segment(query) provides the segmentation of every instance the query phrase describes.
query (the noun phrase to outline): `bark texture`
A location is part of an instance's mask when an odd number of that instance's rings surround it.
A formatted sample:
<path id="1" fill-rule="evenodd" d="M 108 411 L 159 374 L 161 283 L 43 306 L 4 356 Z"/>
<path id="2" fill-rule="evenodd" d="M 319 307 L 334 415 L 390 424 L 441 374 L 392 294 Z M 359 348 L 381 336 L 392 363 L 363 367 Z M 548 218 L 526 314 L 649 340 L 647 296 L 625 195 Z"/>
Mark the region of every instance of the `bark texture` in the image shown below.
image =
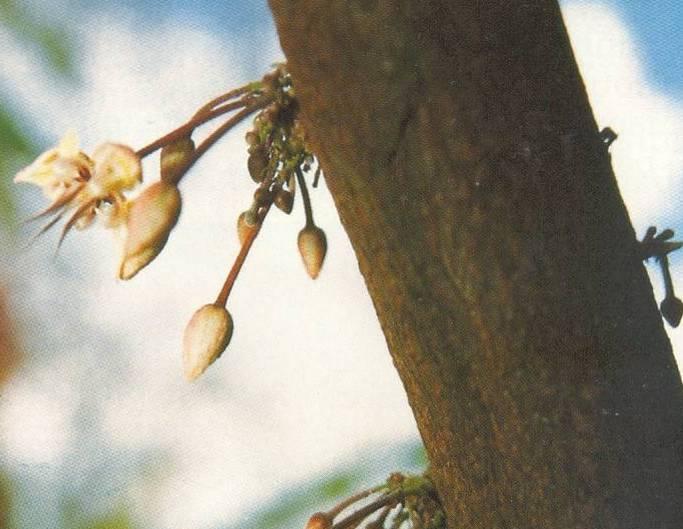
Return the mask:
<path id="1" fill-rule="evenodd" d="M 469 0 L 269 0 L 312 142 L 356 254 L 424 441 L 451 529 L 571 529 L 678 529 L 682 527 L 683 459 L 683 392 L 670 347 L 636 246 L 636 239 L 617 188 L 608 153 L 601 142 L 555 0 Z"/>

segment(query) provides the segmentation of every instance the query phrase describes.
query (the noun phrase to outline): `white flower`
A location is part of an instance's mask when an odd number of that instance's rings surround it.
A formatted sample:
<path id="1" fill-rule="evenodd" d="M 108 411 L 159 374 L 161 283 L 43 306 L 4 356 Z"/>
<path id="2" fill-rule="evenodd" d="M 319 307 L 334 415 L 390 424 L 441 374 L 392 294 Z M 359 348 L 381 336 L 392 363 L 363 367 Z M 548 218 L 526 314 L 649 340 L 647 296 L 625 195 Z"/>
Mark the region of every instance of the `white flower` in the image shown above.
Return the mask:
<path id="1" fill-rule="evenodd" d="M 40 233 L 52 227 L 64 214 L 67 210 L 75 210 L 65 224 L 62 234 L 62 239 L 72 227 L 84 228 L 91 224 L 94 219 L 99 216 L 106 227 L 119 227 L 125 222 L 128 209 L 127 200 L 123 193 L 134 188 L 142 181 L 142 167 L 140 159 L 130 147 L 113 143 L 105 143 L 96 148 L 91 158 L 79 149 L 77 136 L 74 131 L 69 131 L 57 146 L 40 155 L 33 163 L 15 175 L 15 182 L 26 182 L 38 186 L 51 201 L 49 206 L 33 218 L 38 218 L 50 215 L 56 216 Z"/>

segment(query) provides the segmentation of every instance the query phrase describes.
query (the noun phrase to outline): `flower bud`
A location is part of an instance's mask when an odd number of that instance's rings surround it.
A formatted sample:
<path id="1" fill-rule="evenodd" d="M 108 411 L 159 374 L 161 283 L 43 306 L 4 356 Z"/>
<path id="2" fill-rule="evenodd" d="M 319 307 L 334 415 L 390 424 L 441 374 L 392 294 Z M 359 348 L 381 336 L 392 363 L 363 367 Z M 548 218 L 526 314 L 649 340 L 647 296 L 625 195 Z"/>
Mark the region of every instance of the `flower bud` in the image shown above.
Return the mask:
<path id="1" fill-rule="evenodd" d="M 331 529 L 333 522 L 331 518 L 327 513 L 321 512 L 317 512 L 312 515 L 309 519 L 304 529 Z"/>
<path id="2" fill-rule="evenodd" d="M 258 133 L 253 130 L 249 130 L 245 135 L 245 140 L 249 146 L 253 146 L 258 144 L 259 140 Z"/>
<path id="3" fill-rule="evenodd" d="M 167 145 L 162 148 L 160 156 L 160 176 L 163 181 L 174 183 L 178 181 L 187 163 L 194 154 L 195 146 L 193 140 L 189 137 L 185 137 Z"/>
<path id="4" fill-rule="evenodd" d="M 280 189 L 276 194 L 274 200 L 274 204 L 281 210 L 287 214 L 290 214 L 293 208 L 294 198 L 294 194 L 290 191 L 284 189 Z"/>
<path id="5" fill-rule="evenodd" d="M 325 234 L 323 230 L 314 225 L 307 225 L 299 232 L 298 239 L 298 248 L 308 274 L 312 279 L 316 279 L 321 269 L 326 254 L 327 246 Z"/>
<path id="6" fill-rule="evenodd" d="M 280 76 L 278 71 L 274 71 L 268 73 L 264 75 L 261 82 L 263 86 L 264 91 L 269 92 L 274 92 L 278 89 L 279 85 L 279 78 Z"/>
<path id="7" fill-rule="evenodd" d="M 660 303 L 660 311 L 668 323 L 674 328 L 679 325 L 683 316 L 683 302 L 674 296 L 668 296 Z"/>
<path id="8" fill-rule="evenodd" d="M 237 223 L 237 232 L 240 245 L 243 245 L 248 235 L 255 229 L 258 222 L 256 215 L 251 209 L 243 212 L 239 215 Z"/>
<path id="9" fill-rule="evenodd" d="M 267 150 L 262 145 L 257 145 L 252 148 L 247 161 L 248 170 L 252 180 L 256 183 L 261 183 L 264 179 L 266 170 L 269 162 L 269 158 Z"/>
<path id="10" fill-rule="evenodd" d="M 162 250 L 170 233 L 177 221 L 181 207 L 181 198 L 180 193 L 176 186 L 165 182 L 160 181 L 151 185 L 138 197 L 131 204 L 128 212 L 126 226 L 126 238 L 124 243 L 123 256 L 119 270 L 119 279 L 130 279 L 140 270 L 152 261 Z"/>
<path id="11" fill-rule="evenodd" d="M 183 366 L 185 378 L 189 381 L 196 380 L 223 352 L 229 343 L 233 332 L 233 321 L 231 315 L 223 306 L 208 303 L 195 312 L 185 330 L 183 341 Z"/>
<path id="12" fill-rule="evenodd" d="M 269 188 L 260 187 L 256 189 L 253 195 L 253 199 L 255 204 L 259 206 L 264 206 L 269 203 L 272 199 L 272 192 Z"/>

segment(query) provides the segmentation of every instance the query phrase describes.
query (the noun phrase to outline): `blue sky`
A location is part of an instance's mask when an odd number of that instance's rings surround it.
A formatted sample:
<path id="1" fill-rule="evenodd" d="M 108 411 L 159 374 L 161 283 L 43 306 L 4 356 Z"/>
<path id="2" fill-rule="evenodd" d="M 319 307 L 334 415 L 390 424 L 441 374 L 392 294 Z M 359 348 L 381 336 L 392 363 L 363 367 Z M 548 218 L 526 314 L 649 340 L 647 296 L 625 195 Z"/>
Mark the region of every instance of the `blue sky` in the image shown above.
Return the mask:
<path id="1" fill-rule="evenodd" d="M 627 0 L 623 1 L 614 1 L 607 3 L 618 9 L 633 29 L 641 46 L 648 72 L 660 87 L 677 95 L 683 95 L 683 3 L 679 0 Z"/>

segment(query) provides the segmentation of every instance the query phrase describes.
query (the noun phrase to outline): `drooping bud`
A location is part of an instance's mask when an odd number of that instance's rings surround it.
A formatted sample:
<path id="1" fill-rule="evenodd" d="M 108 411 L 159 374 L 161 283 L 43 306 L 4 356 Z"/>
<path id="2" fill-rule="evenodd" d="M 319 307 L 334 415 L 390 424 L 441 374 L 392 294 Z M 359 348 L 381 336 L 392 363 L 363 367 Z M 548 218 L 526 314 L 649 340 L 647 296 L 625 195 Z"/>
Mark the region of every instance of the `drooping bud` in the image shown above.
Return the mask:
<path id="1" fill-rule="evenodd" d="M 258 222 L 257 217 L 255 213 L 251 208 L 241 213 L 238 218 L 237 225 L 237 232 L 240 245 L 243 245 L 248 235 L 255 230 L 256 226 Z"/>
<path id="2" fill-rule="evenodd" d="M 298 248 L 308 274 L 312 279 L 316 279 L 321 269 L 326 254 L 327 246 L 326 237 L 323 230 L 314 225 L 307 225 L 299 232 L 298 239 Z"/>
<path id="3" fill-rule="evenodd" d="M 183 341 L 183 366 L 185 378 L 189 381 L 196 380 L 223 352 L 229 343 L 233 332 L 233 321 L 229 312 L 222 305 L 207 304 L 195 312 L 185 330 Z"/>
<path id="4" fill-rule="evenodd" d="M 683 302 L 678 298 L 674 296 L 668 296 L 660 303 L 660 311 L 668 323 L 674 328 L 679 325 L 683 316 Z"/>
<path id="5" fill-rule="evenodd" d="M 138 197 L 131 204 L 128 212 L 126 226 L 126 238 L 124 244 L 123 255 L 119 270 L 119 279 L 131 279 L 140 270 L 152 261 L 162 250 L 179 216 L 181 208 L 181 198 L 180 193 L 176 186 L 162 180 L 151 185 Z"/>
<path id="6" fill-rule="evenodd" d="M 309 519 L 304 529 L 331 529 L 333 522 L 331 518 L 327 513 L 321 512 L 315 512 Z"/>
<path id="7" fill-rule="evenodd" d="M 167 145 L 162 148 L 160 156 L 160 175 L 162 180 L 171 183 L 177 183 L 182 175 L 187 163 L 194 154 L 195 146 L 194 141 L 189 137 L 185 137 Z"/>
<path id="8" fill-rule="evenodd" d="M 293 208 L 294 198 L 294 194 L 290 191 L 284 189 L 280 189 L 276 194 L 274 199 L 274 203 L 279 209 L 287 214 L 290 214 Z"/>

